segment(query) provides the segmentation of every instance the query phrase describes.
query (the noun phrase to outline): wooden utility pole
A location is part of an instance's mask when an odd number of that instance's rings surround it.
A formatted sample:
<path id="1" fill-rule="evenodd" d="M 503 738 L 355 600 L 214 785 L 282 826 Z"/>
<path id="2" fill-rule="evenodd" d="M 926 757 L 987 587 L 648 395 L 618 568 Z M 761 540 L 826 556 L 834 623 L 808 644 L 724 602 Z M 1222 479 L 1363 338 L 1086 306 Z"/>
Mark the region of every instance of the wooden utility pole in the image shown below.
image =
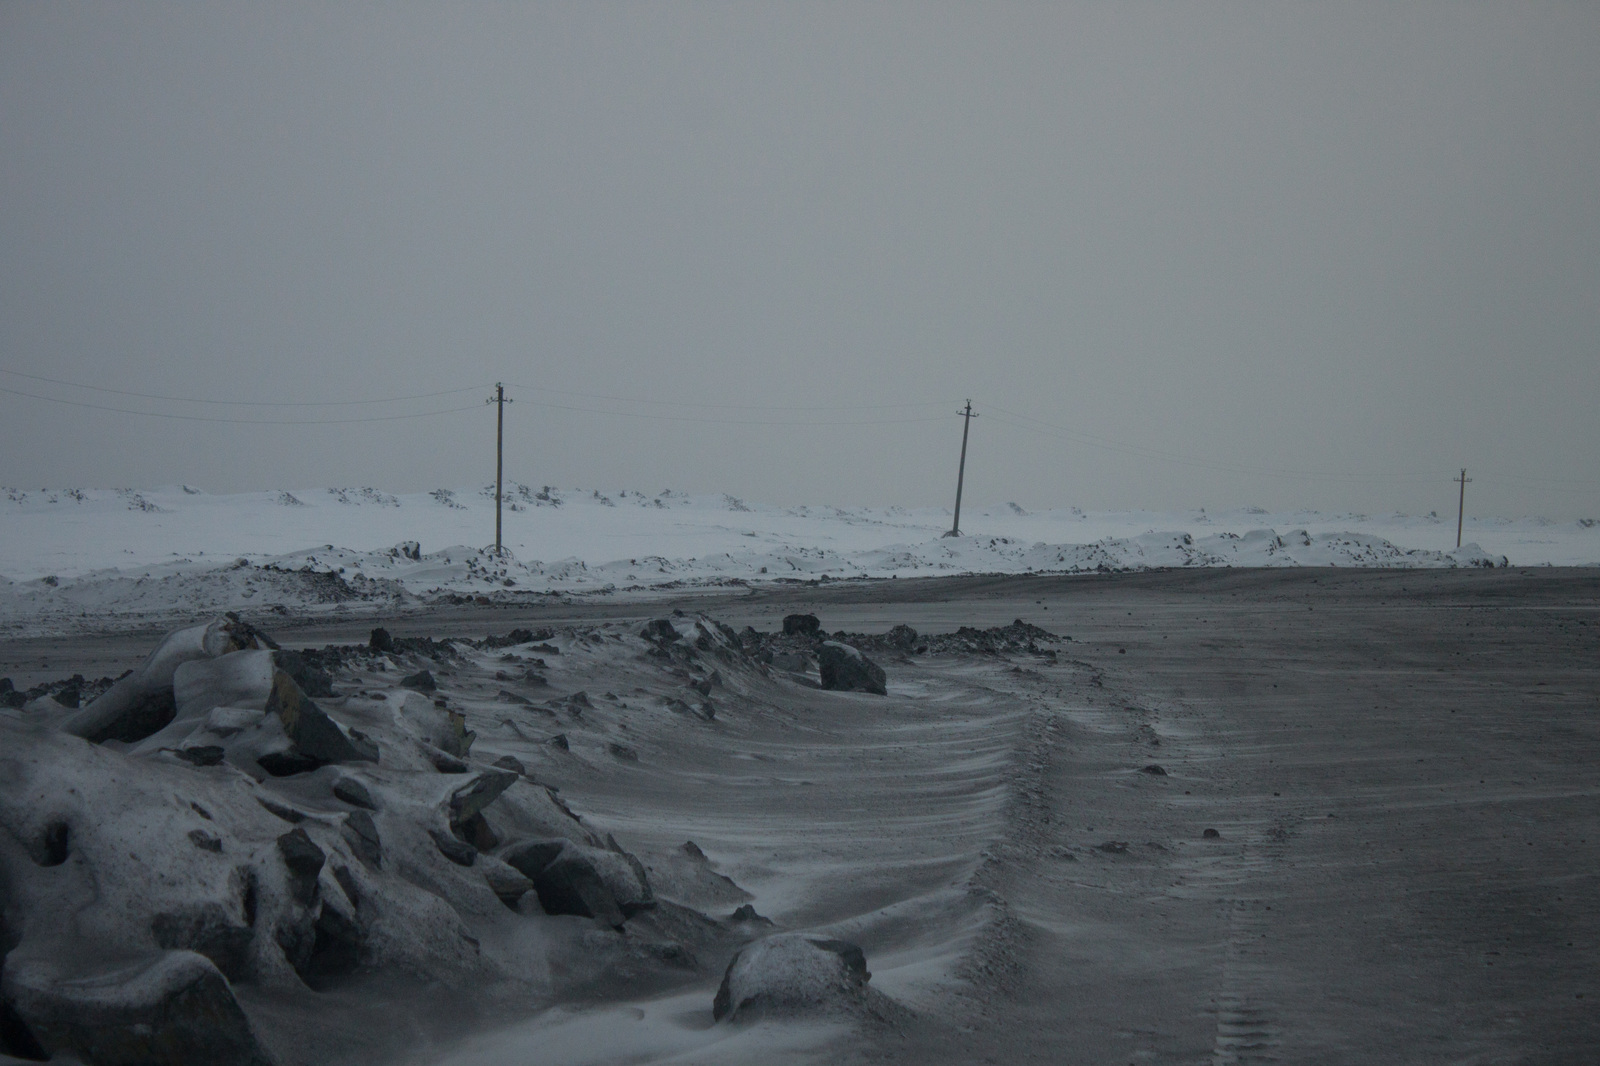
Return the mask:
<path id="1" fill-rule="evenodd" d="M 969 398 L 966 402 L 964 411 L 958 413 L 964 420 L 963 436 L 958 469 L 958 480 L 953 524 L 951 530 L 943 535 L 947 537 L 956 537 L 960 535 L 960 511 L 964 477 L 964 465 L 971 419 L 978 416 L 972 412 L 972 406 Z"/>
<path id="2" fill-rule="evenodd" d="M 496 505 L 495 518 L 495 553 L 497 557 L 503 556 L 502 537 L 503 465 L 503 420 L 505 403 L 513 402 L 504 398 L 504 388 L 502 383 L 496 383 L 496 395 L 485 402 L 495 404 L 497 408 L 496 464 L 495 501 Z"/>
<path id="3" fill-rule="evenodd" d="M 1460 492 L 1458 508 L 1458 531 L 1456 549 L 1461 547 L 1464 518 L 1464 494 L 1465 484 L 1472 480 L 1466 476 L 1466 469 L 1462 468 L 1458 479 L 1451 479 L 1459 481 L 1460 487 Z"/>

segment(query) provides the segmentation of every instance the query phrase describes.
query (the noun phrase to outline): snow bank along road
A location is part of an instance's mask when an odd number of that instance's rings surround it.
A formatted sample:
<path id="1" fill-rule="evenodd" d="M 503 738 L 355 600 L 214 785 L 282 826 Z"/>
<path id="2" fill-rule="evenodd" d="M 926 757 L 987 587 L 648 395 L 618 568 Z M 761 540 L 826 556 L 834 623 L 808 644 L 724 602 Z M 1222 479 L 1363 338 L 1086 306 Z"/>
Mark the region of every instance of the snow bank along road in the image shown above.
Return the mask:
<path id="1" fill-rule="evenodd" d="M 468 597 L 527 603 L 547 596 L 620 597 L 673 593 L 687 587 L 986 573 L 1060 573 L 1224 566 L 1253 567 L 1331 566 L 1413 568 L 1600 564 L 1600 522 L 1470 518 L 1464 547 L 1454 548 L 1455 527 L 1438 517 L 1265 511 L 1099 512 L 1061 509 L 1031 512 L 1017 505 L 969 509 L 962 537 L 945 538 L 951 517 L 942 509 L 774 507 L 720 495 L 601 493 L 514 486 L 504 515 L 506 556 L 484 548 L 495 525 L 493 490 L 390 495 L 370 488 L 213 495 L 194 490 L 0 490 L 0 635 L 20 636 L 183 624 L 201 612 L 389 614 Z"/>
<path id="2" fill-rule="evenodd" d="M 511 750 L 580 814 L 660 872 L 659 893 L 720 916 L 736 899 L 671 873 L 688 838 L 775 928 L 823 933 L 862 945 L 877 988 L 905 1012 L 713 1026 L 709 1010 L 723 959 L 665 977 L 603 980 L 608 970 L 543 946 L 553 977 L 513 1009 L 451 1004 L 452 1019 L 415 1017 L 399 1036 L 408 1052 L 339 1028 L 383 1013 L 354 985 L 296 997 L 240 994 L 265 1039 L 289 1062 L 340 1058 L 435 1063 L 694 1061 L 1594 1063 L 1600 1047 L 1600 573 L 1590 569 L 1391 571 L 1304 569 L 1158 572 L 1071 578 L 975 577 L 701 594 L 682 608 L 772 632 L 786 613 L 814 611 L 828 630 L 879 632 L 904 622 L 927 634 L 1026 621 L 1073 640 L 990 647 L 933 642 L 927 654 L 874 652 L 888 673 L 888 696 L 822 692 L 780 672 L 750 703 L 714 694 L 716 720 L 642 710 L 647 695 L 615 689 L 632 714 L 599 700 L 561 759 L 479 712 L 475 667 L 439 681 L 479 730 L 484 756 Z M 526 625 L 557 629 L 547 677 L 557 696 L 606 673 L 646 690 L 643 670 L 560 633 L 649 618 L 635 605 L 608 603 L 522 608 L 463 607 L 410 617 L 393 632 L 480 636 Z M 0 671 L 25 680 L 130 667 L 149 645 L 120 636 L 7 643 Z M 275 626 L 280 641 L 308 645 L 365 638 L 370 625 L 317 620 Z M 587 977 L 580 995 L 561 983 L 567 972 Z"/>

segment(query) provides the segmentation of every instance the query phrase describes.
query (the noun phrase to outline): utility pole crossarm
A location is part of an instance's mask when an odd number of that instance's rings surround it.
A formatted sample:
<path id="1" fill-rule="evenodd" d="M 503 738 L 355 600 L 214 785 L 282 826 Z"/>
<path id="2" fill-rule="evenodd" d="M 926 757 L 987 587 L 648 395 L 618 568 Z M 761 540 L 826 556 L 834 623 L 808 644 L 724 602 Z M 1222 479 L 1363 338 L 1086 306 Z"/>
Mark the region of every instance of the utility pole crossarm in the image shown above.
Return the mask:
<path id="1" fill-rule="evenodd" d="M 958 480 L 953 523 L 951 530 L 942 536 L 949 537 L 960 537 L 960 512 L 964 478 L 964 466 L 971 420 L 978 416 L 973 412 L 970 399 L 967 399 L 964 410 L 956 413 L 964 419 L 962 442 L 958 471 Z"/>

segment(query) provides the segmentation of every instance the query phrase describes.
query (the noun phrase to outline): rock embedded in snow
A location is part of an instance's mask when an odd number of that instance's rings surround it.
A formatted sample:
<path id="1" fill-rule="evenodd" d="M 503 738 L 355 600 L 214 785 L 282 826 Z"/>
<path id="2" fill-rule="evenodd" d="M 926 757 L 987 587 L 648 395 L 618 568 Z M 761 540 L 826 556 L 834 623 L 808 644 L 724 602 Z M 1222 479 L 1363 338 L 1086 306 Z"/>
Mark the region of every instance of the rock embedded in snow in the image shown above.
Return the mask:
<path id="1" fill-rule="evenodd" d="M 214 1066 L 270 1066 L 273 1060 L 257 1038 L 220 970 L 206 957 L 191 951 L 169 951 L 150 960 L 88 973 L 72 972 L 49 960 L 7 961 L 2 994 L 41 1051 L 50 1055 L 75 1055 L 95 1066 L 180 1066 L 196 1062 Z"/>
<path id="2" fill-rule="evenodd" d="M 416 673 L 402 678 L 400 682 L 401 686 L 421 692 L 430 693 L 437 690 L 437 683 L 429 670 L 424 669 Z"/>
<path id="3" fill-rule="evenodd" d="M 862 691 L 886 696 L 886 676 L 883 670 L 853 646 L 835 641 L 825 641 L 820 646 L 818 655 L 821 687 L 825 689 L 847 691 Z"/>
<path id="4" fill-rule="evenodd" d="M 378 746 L 360 735 L 348 735 L 312 701 L 308 699 L 289 675 L 281 670 L 274 673 L 272 689 L 265 708 L 267 714 L 277 716 L 294 749 L 293 757 L 308 763 L 307 770 L 331 763 L 379 762 Z M 263 759 L 258 761 L 270 772 L 274 772 Z"/>
<path id="5" fill-rule="evenodd" d="M 479 861 L 486 882 L 500 901 L 513 910 L 517 909 L 521 898 L 534 889 L 532 880 L 510 865 L 498 859 L 488 856 L 481 856 Z"/>
<path id="6" fill-rule="evenodd" d="M 479 851 L 486 852 L 497 846 L 499 840 L 484 816 L 483 811 L 515 782 L 520 779 L 520 775 L 506 770 L 494 770 L 482 774 L 452 793 L 448 802 L 449 823 L 453 834 Z"/>
<path id="7" fill-rule="evenodd" d="M 896 625 L 890 629 L 883 639 L 885 643 L 904 652 L 908 652 L 916 648 L 919 638 L 919 633 L 912 627 L 903 623 Z"/>
<path id="8" fill-rule="evenodd" d="M 290 885 L 295 896 L 303 903 L 309 904 L 316 898 L 318 877 L 326 861 L 326 852 L 312 841 L 304 828 L 297 828 L 278 837 L 276 842 L 279 853 L 290 876 Z"/>
<path id="9" fill-rule="evenodd" d="M 442 855 L 452 863 L 465 867 L 471 867 L 475 862 L 478 855 L 477 849 L 450 834 L 431 827 L 427 832 Z"/>
<path id="10" fill-rule="evenodd" d="M 370 792 L 362 782 L 352 777 L 344 777 L 336 781 L 331 790 L 335 797 L 354 806 L 370 810 L 376 810 L 376 804 Z"/>
<path id="11" fill-rule="evenodd" d="M 816 615 L 810 614 L 789 614 L 783 620 L 782 626 L 784 636 L 797 636 L 809 638 L 820 637 L 821 629 L 820 621 Z"/>
<path id="12" fill-rule="evenodd" d="M 374 869 L 381 869 L 383 854 L 381 840 L 375 823 L 371 815 L 365 810 L 356 810 L 346 815 L 341 832 L 343 839 L 350 845 L 351 849 L 364 864 Z"/>
<path id="13" fill-rule="evenodd" d="M 770 655 L 770 663 L 774 668 L 793 673 L 806 673 L 810 662 L 804 653 L 796 651 L 772 651 Z"/>
<path id="14" fill-rule="evenodd" d="M 646 623 L 640 633 L 641 638 L 659 645 L 669 644 L 680 639 L 680 635 L 669 619 L 659 618 Z"/>
<path id="15" fill-rule="evenodd" d="M 584 846 L 565 839 L 523 841 L 501 853 L 502 860 L 530 879 L 545 913 L 592 918 L 603 927 L 620 929 L 629 917 L 655 905 L 655 898 L 642 865 L 627 853 Z"/>
<path id="16" fill-rule="evenodd" d="M 813 1016 L 849 1011 L 864 1005 L 870 976 L 862 949 L 849 942 L 799 933 L 773 935 L 742 947 L 729 963 L 713 1004 L 714 1020 L 731 1022 L 747 1018 Z"/>

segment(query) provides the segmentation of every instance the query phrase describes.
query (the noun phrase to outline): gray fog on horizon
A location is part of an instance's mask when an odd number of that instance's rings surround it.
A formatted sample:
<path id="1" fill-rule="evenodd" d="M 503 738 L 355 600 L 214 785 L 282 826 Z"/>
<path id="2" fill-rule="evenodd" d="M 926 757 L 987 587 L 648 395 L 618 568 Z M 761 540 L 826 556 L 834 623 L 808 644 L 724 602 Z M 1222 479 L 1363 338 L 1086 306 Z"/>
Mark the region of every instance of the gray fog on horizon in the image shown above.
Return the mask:
<path id="1" fill-rule="evenodd" d="M 1469 512 L 1600 518 L 1600 5 L 1589 3 L 805 4 L 4 4 L 0 17 L 0 485 L 195 485 L 211 491 L 360 484 L 405 492 L 493 479 L 492 383 L 507 382 L 507 478 L 529 484 L 730 493 L 772 503 L 950 505 L 965 398 L 976 407 L 966 484 L 971 505 L 1455 511 L 1457 469 L 1469 468 Z"/>

